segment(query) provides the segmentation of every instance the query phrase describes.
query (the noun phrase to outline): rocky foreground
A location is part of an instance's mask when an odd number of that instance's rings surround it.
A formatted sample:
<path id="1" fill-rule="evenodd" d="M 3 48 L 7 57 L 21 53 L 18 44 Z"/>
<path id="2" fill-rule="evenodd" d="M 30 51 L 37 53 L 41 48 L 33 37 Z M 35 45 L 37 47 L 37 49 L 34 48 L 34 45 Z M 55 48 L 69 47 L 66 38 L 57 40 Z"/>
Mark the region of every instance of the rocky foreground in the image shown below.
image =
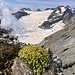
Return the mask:
<path id="1" fill-rule="evenodd" d="M 62 61 L 62 65 L 64 69 L 64 75 L 75 75 L 75 23 L 73 20 L 72 22 L 68 24 L 68 26 L 64 29 L 57 32 L 45 38 L 39 45 L 44 46 L 44 48 L 50 48 L 50 50 L 54 53 L 52 54 L 56 55 L 60 57 Z"/>
<path id="2" fill-rule="evenodd" d="M 28 67 L 28 65 L 23 62 L 22 61 L 18 56 L 18 53 L 21 48 L 25 46 L 26 46 L 26 44 L 19 42 L 18 42 L 17 38 L 13 37 L 14 36 L 9 35 L 7 30 L 0 28 L 0 75 L 35 75 L 32 70 Z M 63 72 L 62 63 L 61 59 L 57 57 L 58 56 L 53 57 L 53 53 L 49 50 L 51 49 L 47 49 L 47 51 L 50 55 L 50 59 L 51 57 L 50 62 L 50 67 L 45 70 L 45 72 L 41 75 L 63 75 Z"/>
<path id="3" fill-rule="evenodd" d="M 51 13 L 52 14 L 48 17 L 47 21 L 44 22 L 40 27 L 38 26 L 40 28 L 44 30 L 46 30 L 52 28 L 53 28 L 53 24 L 58 23 L 60 21 L 61 21 L 59 25 L 60 26 L 61 26 L 61 22 L 65 24 L 64 29 L 61 30 L 47 37 L 41 42 L 38 45 L 46 49 L 47 51 L 50 55 L 50 59 L 51 59 L 50 63 L 50 67 L 45 69 L 45 72 L 41 75 L 75 75 L 75 33 L 74 35 L 75 31 L 75 11 L 72 11 L 67 5 L 66 11 L 65 9 L 64 14 L 60 9 L 60 7 L 59 7 Z M 28 65 L 23 62 L 22 61 L 18 56 L 18 53 L 20 49 L 27 45 L 27 44 L 23 43 L 18 41 L 17 38 L 18 37 L 14 37 L 10 35 L 9 36 L 9 32 L 11 31 L 7 30 L 0 28 L 0 75 L 35 75 L 32 70 L 28 67 Z M 57 11 L 61 11 L 59 12 L 57 14 Z M 56 28 L 58 28 L 57 26 Z M 32 38 L 31 36 L 30 38 Z M 27 41 L 29 42 L 29 40 Z M 30 45 L 29 43 L 28 46 L 29 45 Z M 31 18 L 32 20 L 32 17 Z M 29 20 L 28 21 L 29 23 Z M 54 30 L 55 32 L 55 29 Z M 50 31 L 49 32 L 50 34 Z M 37 35 L 36 36 L 37 38 Z M 33 40 L 32 41 L 33 43 Z"/>

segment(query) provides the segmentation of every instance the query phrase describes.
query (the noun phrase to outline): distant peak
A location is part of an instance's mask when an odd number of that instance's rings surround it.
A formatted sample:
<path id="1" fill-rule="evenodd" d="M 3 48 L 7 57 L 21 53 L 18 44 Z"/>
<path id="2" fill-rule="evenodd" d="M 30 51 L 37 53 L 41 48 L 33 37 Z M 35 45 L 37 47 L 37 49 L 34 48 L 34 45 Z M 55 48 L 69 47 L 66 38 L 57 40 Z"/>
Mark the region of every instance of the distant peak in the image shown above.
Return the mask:
<path id="1" fill-rule="evenodd" d="M 35 11 L 41 11 L 41 9 L 39 8 Z"/>
<path id="2" fill-rule="evenodd" d="M 19 10 L 26 11 L 24 10 L 31 11 L 31 9 L 29 8 L 22 8 Z"/>
<path id="3" fill-rule="evenodd" d="M 66 6 L 64 7 L 66 8 L 72 8 L 68 5 Z"/>

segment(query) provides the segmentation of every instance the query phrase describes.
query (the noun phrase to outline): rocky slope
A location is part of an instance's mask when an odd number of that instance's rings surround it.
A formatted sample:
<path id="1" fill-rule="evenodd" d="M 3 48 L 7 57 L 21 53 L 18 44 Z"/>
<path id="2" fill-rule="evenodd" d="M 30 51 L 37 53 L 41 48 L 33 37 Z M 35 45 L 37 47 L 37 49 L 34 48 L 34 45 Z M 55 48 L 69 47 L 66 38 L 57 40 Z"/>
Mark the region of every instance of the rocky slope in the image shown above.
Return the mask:
<path id="1" fill-rule="evenodd" d="M 61 58 L 63 65 L 62 65 L 64 69 L 64 75 L 75 75 L 75 33 L 74 35 L 75 31 L 75 24 L 74 20 L 75 22 L 74 17 L 75 19 L 74 15 L 73 17 L 71 17 L 72 22 L 68 24 L 68 26 L 64 29 L 57 32 L 47 37 L 40 43 L 38 44 L 45 47 L 43 48 L 50 48 L 50 49 L 53 53 L 55 55 L 59 56 Z"/>
<path id="2" fill-rule="evenodd" d="M 58 7 L 53 10 L 53 11 L 47 19 L 48 20 L 43 23 L 42 24 L 42 25 L 38 27 L 45 29 L 49 29 L 53 27 L 55 25 L 52 25 L 61 21 L 66 25 L 70 23 L 69 22 L 71 19 L 75 14 L 75 12 L 71 7 L 67 6 L 63 7 L 65 6 L 58 6 Z"/>
<path id="3" fill-rule="evenodd" d="M 0 28 L 0 75 L 35 75 L 31 69 L 30 69 L 28 65 L 23 62 L 22 61 L 18 56 L 18 53 L 20 49 L 24 46 L 26 46 L 26 44 L 19 42 L 18 42 L 17 38 L 14 37 L 8 34 L 10 33 L 6 30 L 2 28 Z M 54 75 L 59 74 L 57 75 L 62 74 L 63 74 L 62 65 L 61 59 L 57 58 L 58 57 L 53 57 L 53 55 L 51 51 L 50 50 L 49 48 L 47 51 L 50 55 L 50 59 L 51 57 L 50 62 L 50 67 L 48 68 L 46 68 L 45 72 L 41 75 Z"/>
<path id="4" fill-rule="evenodd" d="M 64 70 L 64 75 L 75 75 L 75 49 L 74 51 L 75 47 L 75 21 L 74 23 L 75 19 L 75 11 L 68 6 L 66 7 L 60 6 L 56 8 L 57 9 L 42 11 L 44 12 L 38 12 L 28 11 L 27 13 L 31 14 L 27 16 L 25 16 L 19 19 L 19 21 L 24 22 L 29 26 L 29 28 L 28 30 L 24 30 L 22 35 L 22 30 L 21 33 L 19 33 L 23 36 L 19 38 L 21 39 L 21 41 L 24 42 L 36 44 L 39 43 L 38 45 L 39 45 L 47 49 L 49 49 L 54 53 L 51 55 L 56 55 L 52 57 L 52 61 L 50 69 L 45 72 L 46 73 L 42 75 L 51 75 L 51 72 L 54 75 L 60 75 L 60 73 L 62 73 L 61 69 L 63 66 Z M 18 50 L 24 46 L 26 45 L 24 43 L 19 43 L 15 38 L 8 35 L 9 34 L 7 33 L 11 31 L 6 31 L 5 29 L 0 29 L 0 59 L 1 57 L 0 62 L 0 70 L 1 68 L 0 73 L 1 75 L 5 73 L 5 75 L 11 75 L 10 73 L 12 70 L 13 75 L 24 75 L 24 73 L 27 74 L 27 72 L 31 74 L 32 74 L 32 73 L 31 69 L 18 58 L 16 60 L 15 57 L 17 56 Z M 59 63 L 59 58 L 56 57 L 55 56 L 61 57 L 60 58 L 63 61 L 61 62 Z M 8 16 L 9 15 L 7 15 L 6 19 L 3 19 L 6 20 Z M 40 42 L 43 38 L 44 40 L 41 42 Z M 61 63 L 61 66 L 59 65 Z M 10 19 L 9 17 L 8 20 Z M 9 14 L 8 12 L 7 14 Z M 7 21 L 3 21 L 5 22 Z"/>
<path id="5" fill-rule="evenodd" d="M 18 19 L 22 18 L 21 17 L 29 15 L 28 13 L 23 11 L 24 10 L 19 10 L 21 11 L 18 11 L 14 13 L 11 14 L 13 15 Z"/>
<path id="6" fill-rule="evenodd" d="M 12 59 L 16 58 L 15 57 L 18 53 L 18 52 L 20 49 L 21 48 L 19 44 L 18 43 L 17 38 L 13 38 L 15 37 L 9 35 L 8 33 L 10 33 L 8 31 L 2 28 L 0 28 L 0 75 L 5 75 L 5 74 L 3 74 L 4 71 L 11 72 L 9 68 L 12 64 L 11 60 L 12 62 Z M 6 75 L 10 75 L 11 74 L 7 74 Z M 9 62 L 10 62 L 10 63 L 9 64 Z"/>

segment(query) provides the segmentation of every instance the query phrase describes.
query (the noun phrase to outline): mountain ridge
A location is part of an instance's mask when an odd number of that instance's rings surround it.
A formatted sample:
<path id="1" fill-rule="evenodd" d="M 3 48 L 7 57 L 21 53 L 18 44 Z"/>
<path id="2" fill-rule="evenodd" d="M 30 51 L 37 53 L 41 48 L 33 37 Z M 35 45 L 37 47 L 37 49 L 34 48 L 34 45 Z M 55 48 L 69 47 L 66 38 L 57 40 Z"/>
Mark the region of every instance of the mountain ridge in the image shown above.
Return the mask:
<path id="1" fill-rule="evenodd" d="M 69 14 L 67 15 L 66 14 L 65 19 L 66 17 L 67 16 L 67 20 L 69 22 L 66 23 L 66 27 L 63 29 L 57 32 L 56 32 L 53 34 L 49 36 L 44 39 L 42 39 L 44 40 L 40 42 L 39 45 L 44 47 L 45 48 L 50 48 L 50 49 L 53 53 L 55 55 L 56 57 L 56 55 L 60 57 L 62 61 L 62 66 L 64 69 L 64 75 L 74 75 L 75 73 L 75 33 L 74 35 L 75 31 L 75 15 L 74 17 L 75 14 L 70 17 Z M 65 20 L 63 21 L 67 22 Z"/>

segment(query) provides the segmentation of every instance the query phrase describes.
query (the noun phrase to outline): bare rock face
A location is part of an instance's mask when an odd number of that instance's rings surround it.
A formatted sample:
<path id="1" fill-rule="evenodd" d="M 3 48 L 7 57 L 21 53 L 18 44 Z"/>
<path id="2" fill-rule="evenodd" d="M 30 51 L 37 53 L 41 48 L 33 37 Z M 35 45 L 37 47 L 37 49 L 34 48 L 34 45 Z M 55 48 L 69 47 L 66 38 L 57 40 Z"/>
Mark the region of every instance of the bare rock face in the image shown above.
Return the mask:
<path id="1" fill-rule="evenodd" d="M 66 27 L 70 22 L 72 24 L 74 17 L 72 16 L 75 16 L 75 12 L 73 11 L 71 7 L 67 6 L 66 7 L 62 6 L 57 6 L 59 7 L 55 8 L 48 18 L 46 22 L 45 20 L 40 27 L 39 25 L 40 28 L 45 29 L 49 29 L 53 27 L 52 25 L 61 21 L 65 24 Z M 64 8 L 63 12 L 62 9 L 62 8 Z"/>
<path id="2" fill-rule="evenodd" d="M 14 63 L 12 67 L 12 75 L 33 75 L 33 73 L 31 69 L 23 62 L 18 58 L 16 58 L 15 60 L 14 58 Z"/>
<path id="3" fill-rule="evenodd" d="M 17 11 L 19 12 L 13 13 L 11 14 L 13 15 L 19 20 L 21 17 L 29 15 L 27 12 L 21 11 Z"/>
<path id="4" fill-rule="evenodd" d="M 62 61 L 62 66 L 64 69 L 64 75 L 74 75 L 75 73 L 75 23 L 73 20 L 73 24 L 69 24 L 69 26 L 64 29 L 57 32 L 45 38 L 39 45 L 44 46 L 46 48 L 50 48 L 50 49 L 53 53 L 55 55 L 60 57 Z"/>

